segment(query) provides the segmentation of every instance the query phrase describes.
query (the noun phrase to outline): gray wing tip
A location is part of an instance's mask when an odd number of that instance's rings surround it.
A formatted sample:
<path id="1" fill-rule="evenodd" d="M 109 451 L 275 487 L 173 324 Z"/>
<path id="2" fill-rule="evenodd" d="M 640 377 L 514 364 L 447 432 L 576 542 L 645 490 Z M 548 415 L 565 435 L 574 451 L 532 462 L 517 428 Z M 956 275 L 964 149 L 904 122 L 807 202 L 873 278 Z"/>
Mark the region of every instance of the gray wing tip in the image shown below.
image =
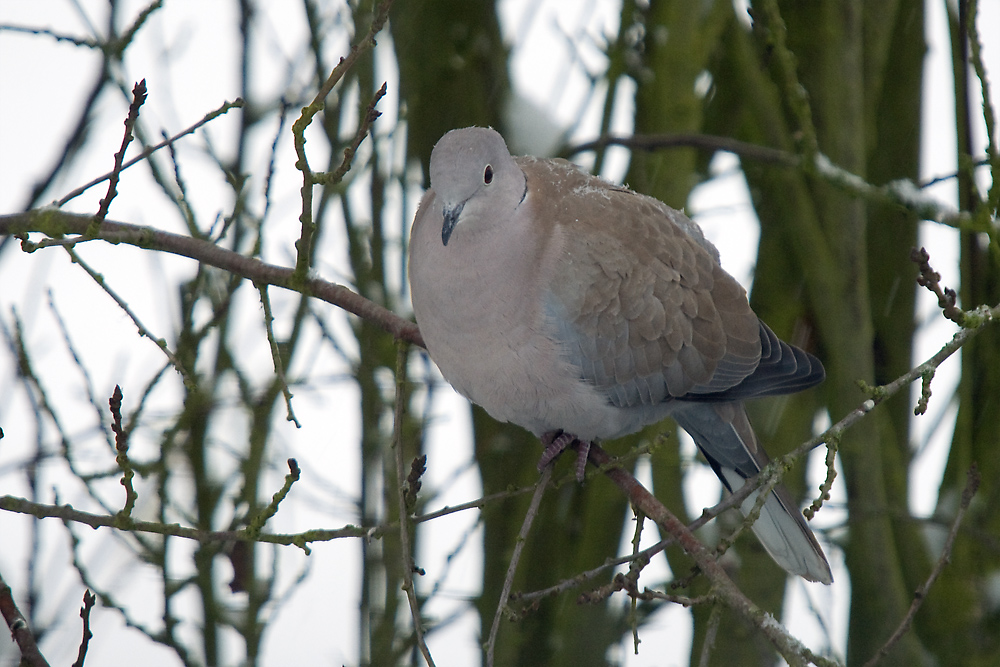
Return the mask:
<path id="1" fill-rule="evenodd" d="M 826 376 L 825 369 L 821 361 L 813 355 L 795 346 L 780 340 L 764 323 L 760 321 L 760 335 L 762 351 L 761 359 L 755 370 L 736 385 L 723 391 L 699 393 L 692 392 L 678 398 L 685 401 L 714 402 L 742 400 L 757 397 L 790 394 L 808 389 L 823 382 Z"/>

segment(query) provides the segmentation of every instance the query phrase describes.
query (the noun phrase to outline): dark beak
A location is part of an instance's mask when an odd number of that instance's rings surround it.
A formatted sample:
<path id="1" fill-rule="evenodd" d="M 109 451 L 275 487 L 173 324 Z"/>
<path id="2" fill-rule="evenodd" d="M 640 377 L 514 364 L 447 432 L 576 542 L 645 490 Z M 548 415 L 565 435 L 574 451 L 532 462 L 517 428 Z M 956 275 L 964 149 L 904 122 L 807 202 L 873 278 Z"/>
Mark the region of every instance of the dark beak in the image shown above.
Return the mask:
<path id="1" fill-rule="evenodd" d="M 451 207 L 445 206 L 443 210 L 443 215 L 442 240 L 444 245 L 447 245 L 453 230 L 464 207 L 465 202 L 461 202 Z"/>

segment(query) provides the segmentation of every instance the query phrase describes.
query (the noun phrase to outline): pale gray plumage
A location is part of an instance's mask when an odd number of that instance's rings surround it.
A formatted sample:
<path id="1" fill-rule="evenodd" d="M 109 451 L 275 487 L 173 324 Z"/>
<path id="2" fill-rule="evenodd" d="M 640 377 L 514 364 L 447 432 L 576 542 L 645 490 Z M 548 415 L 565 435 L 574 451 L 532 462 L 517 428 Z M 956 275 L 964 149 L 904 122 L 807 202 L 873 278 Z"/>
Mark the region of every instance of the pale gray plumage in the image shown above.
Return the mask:
<path id="1" fill-rule="evenodd" d="M 431 185 L 420 205 L 411 231 L 409 267 L 414 313 L 431 357 L 454 388 L 499 420 L 517 423 L 561 449 L 575 438 L 586 444 L 595 439 L 619 437 L 671 416 L 690 433 L 726 487 L 735 490 L 767 464 L 767 456 L 756 440 L 741 401 L 749 397 L 796 392 L 820 382 L 825 374 L 818 359 L 779 340 L 752 312 L 742 287 L 721 268 L 717 251 L 688 217 L 656 200 L 595 178 L 565 161 L 510 156 L 502 137 L 491 129 L 469 128 L 448 132 L 433 149 L 430 166 Z M 780 485 L 766 503 L 754 530 L 772 557 L 787 571 L 827 584 L 833 580 L 824 554 L 788 493 Z M 745 513 L 755 504 L 753 494 L 742 506 Z"/>

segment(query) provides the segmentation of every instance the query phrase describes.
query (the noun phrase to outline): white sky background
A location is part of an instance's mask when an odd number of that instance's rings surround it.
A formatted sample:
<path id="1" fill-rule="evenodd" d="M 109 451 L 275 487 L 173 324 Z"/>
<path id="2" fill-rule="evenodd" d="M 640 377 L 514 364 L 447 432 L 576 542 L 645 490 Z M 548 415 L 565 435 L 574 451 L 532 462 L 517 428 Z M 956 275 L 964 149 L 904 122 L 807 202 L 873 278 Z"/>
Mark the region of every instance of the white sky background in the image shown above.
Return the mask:
<path id="1" fill-rule="evenodd" d="M 12 306 L 20 314 L 39 375 L 50 380 L 66 429 L 80 444 L 78 459 L 85 470 L 103 470 L 113 464 L 101 434 L 80 429 L 95 420 L 47 303 L 48 287 L 91 373 L 102 406 L 117 382 L 124 388 L 127 411 L 164 357 L 93 283 L 56 248 L 28 255 L 9 247 L 0 260 L 0 319 L 9 324 Z M 355 522 L 359 464 L 356 388 L 344 378 L 349 368 L 314 337 L 305 342 L 291 373 L 313 377 L 317 389 L 296 391 L 295 410 L 304 428 L 295 430 L 278 411 L 268 490 L 280 488 L 284 458 L 295 456 L 306 472 L 268 529 L 285 532 Z M 81 49 L 39 37 L 0 33 L 0 213 L 18 210 L 33 182 L 52 161 L 73 114 L 64 111 L 91 85 L 97 59 Z M 141 114 L 146 128 L 175 132 L 236 95 L 234 3 L 174 3 L 147 24 L 125 63 L 127 81 L 146 78 L 151 95 Z M 589 138 L 598 126 L 600 93 L 588 101 L 586 80 L 559 33 L 584 36 L 578 53 L 592 72 L 604 68 L 598 41 L 617 30 L 618 8 L 616 2 L 507 0 L 502 11 L 504 33 L 513 45 L 511 69 L 516 90 L 558 126 L 585 118 L 576 139 Z M 292 548 L 279 551 L 285 587 L 308 565 L 309 579 L 281 609 L 265 638 L 263 664 L 358 663 L 359 547 L 353 539 L 315 545 L 308 559 Z M 429 644 L 439 665 L 475 665 L 479 657 L 478 619 L 464 601 L 474 594 L 482 557 L 478 546 L 467 548 L 447 566 L 446 557 L 474 526 L 473 512 L 434 522 L 417 561 L 431 573 L 448 570 L 441 597 L 427 610 L 440 618 L 467 609 L 447 631 L 430 635 Z M 191 260 L 129 248 L 87 244 L 80 252 L 136 310 L 152 332 L 169 337 L 179 326 L 173 286 L 193 273 Z M 695 192 L 688 206 L 719 248 L 726 268 L 749 287 L 758 230 L 736 159 L 720 155 L 712 166 L 718 177 Z M 463 400 L 444 388 L 435 395 L 425 493 L 445 488 L 432 507 L 470 500 L 482 492 L 471 468 L 468 412 Z M 67 565 L 69 553 L 63 525 L 52 520 L 43 527 L 44 558 L 37 565 L 39 579 L 51 581 L 41 614 L 60 623 L 42 648 L 52 664 L 73 662 L 79 635 L 78 607 L 84 589 Z M 926 179 L 955 171 L 951 76 L 943 4 L 929 1 L 927 99 L 939 101 L 924 112 L 942 132 L 925 138 L 922 175 Z M 113 589 L 140 620 L 156 626 L 159 606 L 142 603 L 157 591 L 155 573 L 134 563 L 119 539 L 79 529 L 96 580 Z M 305 28 L 297 3 L 259 2 L 271 28 L 258 35 L 253 88 L 264 95 L 292 69 L 303 86 L 307 72 L 296 49 Z M 6 353 L 0 360 L 0 494 L 26 495 L 23 448 L 36 439 L 27 403 Z M 218 120 L 179 147 L 190 200 L 204 221 L 231 208 L 231 195 L 205 151 L 205 135 L 220 148 L 235 129 L 235 116 Z M 954 413 L 947 409 L 949 374 L 943 369 L 935 380 L 931 414 L 916 421 L 915 440 L 922 445 L 929 427 L 945 412 L 944 425 L 915 464 L 910 505 L 921 514 L 932 511 Z M 289 266 L 298 229 L 298 175 L 292 168 L 290 132 L 285 128 L 264 259 Z M 61 194 L 107 171 L 120 144 L 126 105 L 121 96 L 104 95 L 83 159 L 51 192 Z M 124 664 L 121 657 L 141 655 L 144 665 L 177 665 L 171 653 L 123 627 L 118 612 L 97 608 L 91 617 L 95 634 L 87 664 Z M 644 629 L 639 657 L 625 641 L 617 658 L 628 666 L 684 664 L 691 629 L 687 611 L 671 606 Z M 792 630 L 808 641 L 821 637 L 801 605 L 806 594 L 825 610 L 841 655 L 846 634 L 847 581 L 838 551 L 828 549 L 839 584 L 832 589 L 802 583 L 790 587 Z M 109 217 L 183 233 L 175 212 L 138 166 L 124 174 Z M 50 27 L 70 34 L 90 34 L 69 2 L 0 0 L 0 23 Z M 256 295 L 248 286 L 238 292 L 246 327 L 234 328 L 234 341 L 258 360 L 251 370 L 260 384 L 272 373 Z M 25 589 L 26 519 L 0 512 L 0 570 L 17 593 Z M 926 224 L 921 232 L 946 285 L 958 285 L 956 235 L 950 230 Z M 236 411 L 212 431 L 219 445 L 213 462 L 221 477 L 233 468 L 231 452 L 245 441 L 242 414 Z M 980 25 L 990 72 L 1000 72 L 1000 31 L 984 28 L 1000 25 L 1000 2 L 984 0 Z M 925 359 L 952 335 L 930 298 L 922 295 L 921 311 L 934 323 L 918 343 L 917 360 Z M 318 272 L 329 280 L 345 281 L 346 243 L 331 233 L 324 240 Z M 132 443 L 134 457 L 157 445 L 158 430 L 172 418 L 154 408 Z M 720 488 L 708 469 L 688 483 L 692 506 L 715 503 Z M 57 487 L 63 503 L 84 500 L 54 462 L 43 468 L 43 485 Z M 613 130 L 630 132 L 632 86 L 621 85 Z M 391 96 L 381 106 L 386 129 L 395 121 L 394 62 L 380 58 Z M 263 126 L 252 152 L 262 177 L 275 126 Z M 92 213 L 105 190 L 101 185 L 69 205 L 70 210 Z M 175 405 L 180 383 L 167 381 L 151 399 L 154 406 Z M 272 291 L 278 334 L 293 302 Z M 545 124 L 536 122 L 521 141 L 528 146 L 545 144 Z M 621 178 L 625 153 L 610 152 L 606 176 Z M 955 184 L 947 181 L 932 189 L 944 202 L 955 204 Z M 96 25 L 103 26 L 103 2 L 81 2 Z M 6 634 L 0 633 L 0 656 L 16 656 Z M 643 575 L 650 585 L 666 573 L 662 566 Z M 180 571 L 189 555 L 178 544 L 174 558 Z M 117 505 L 121 488 L 111 482 L 107 497 Z M 324 159 L 314 141 L 308 145 L 315 165 Z M 380 50 L 392 49 L 387 32 L 380 39 Z M 841 519 L 826 510 L 820 516 L 833 524 Z M 40 436 L 53 449 L 54 431 Z M 138 517 L 151 510 L 140 498 Z"/>

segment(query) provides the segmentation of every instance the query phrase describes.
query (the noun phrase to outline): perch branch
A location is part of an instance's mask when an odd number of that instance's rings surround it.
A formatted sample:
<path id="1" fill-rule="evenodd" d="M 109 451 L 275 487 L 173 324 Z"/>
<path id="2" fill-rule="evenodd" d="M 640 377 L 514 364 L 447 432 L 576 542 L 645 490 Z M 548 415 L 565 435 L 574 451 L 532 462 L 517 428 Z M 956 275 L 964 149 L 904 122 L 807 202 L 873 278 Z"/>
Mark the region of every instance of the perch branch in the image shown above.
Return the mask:
<path id="1" fill-rule="evenodd" d="M 292 286 L 293 269 L 268 264 L 221 247 L 209 241 L 163 231 L 148 227 L 105 220 L 96 238 L 112 243 L 123 243 L 145 249 L 161 251 L 191 258 L 201 263 L 228 271 L 260 285 L 271 285 L 294 290 Z M 423 341 L 415 324 L 376 304 L 346 287 L 310 276 L 299 291 L 340 307 L 381 327 L 395 337 L 423 347 Z M 9 235 L 21 236 L 34 232 L 44 233 L 51 237 L 60 237 L 67 234 L 77 235 L 81 241 L 93 216 L 50 209 L 43 209 L 0 216 L 0 236 Z M 34 245 L 22 239 L 22 244 L 29 251 L 36 249 Z"/>

